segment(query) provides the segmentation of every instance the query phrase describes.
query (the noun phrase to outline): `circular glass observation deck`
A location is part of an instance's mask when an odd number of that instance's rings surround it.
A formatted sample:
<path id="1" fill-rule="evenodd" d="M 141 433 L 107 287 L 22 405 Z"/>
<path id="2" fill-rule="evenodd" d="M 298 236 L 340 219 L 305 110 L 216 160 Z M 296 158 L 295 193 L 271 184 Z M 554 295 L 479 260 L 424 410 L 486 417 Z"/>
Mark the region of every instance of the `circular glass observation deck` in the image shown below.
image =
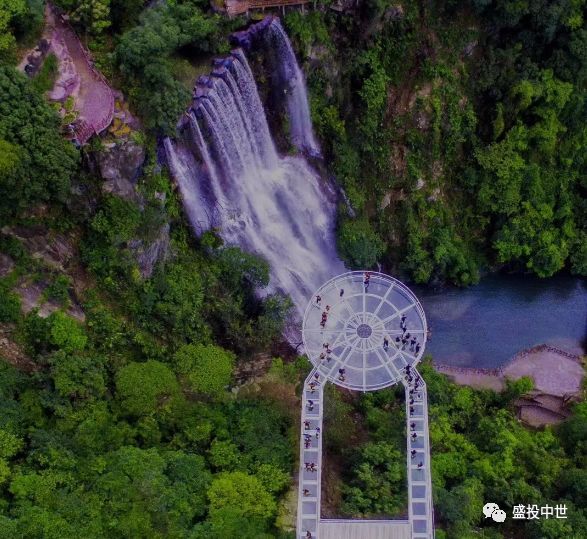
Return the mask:
<path id="1" fill-rule="evenodd" d="M 335 384 L 349 389 L 365 391 L 380 389 L 395 384 L 403 376 L 406 365 L 415 366 L 423 355 L 427 334 L 427 328 L 424 310 L 414 294 L 401 282 L 382 273 L 356 271 L 340 275 L 332 279 L 317 290 L 307 307 L 304 315 L 302 335 L 306 352 L 312 362 L 322 374 Z"/>

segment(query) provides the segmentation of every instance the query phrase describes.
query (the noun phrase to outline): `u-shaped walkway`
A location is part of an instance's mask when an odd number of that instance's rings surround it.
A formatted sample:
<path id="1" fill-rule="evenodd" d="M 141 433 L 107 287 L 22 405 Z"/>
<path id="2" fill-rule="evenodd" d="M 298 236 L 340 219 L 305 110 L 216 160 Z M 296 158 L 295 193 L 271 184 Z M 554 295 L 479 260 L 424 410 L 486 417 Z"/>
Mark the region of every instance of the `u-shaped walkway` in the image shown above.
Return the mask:
<path id="1" fill-rule="evenodd" d="M 320 288 L 305 311 L 303 334 L 306 351 L 315 366 L 305 381 L 302 397 L 302 411 L 300 441 L 300 459 L 297 539 L 430 539 L 434 537 L 427 399 L 426 385 L 415 368 L 423 353 L 427 330 L 423 309 L 411 291 L 400 282 L 383 274 L 371 272 L 351 272 L 332 279 Z M 324 399 L 324 385 L 329 382 L 353 390 L 372 391 L 401 382 L 405 390 L 407 447 L 408 520 L 321 520 L 321 482 L 323 462 L 322 446 Z"/>
<path id="2" fill-rule="evenodd" d="M 411 383 L 407 374 L 403 379 L 406 395 L 407 471 L 409 521 L 378 521 L 324 520 L 320 519 L 321 495 L 321 478 L 323 463 L 322 443 L 323 429 L 324 385 L 328 381 L 314 369 L 307 378 L 304 387 L 302 401 L 302 417 L 300 439 L 300 459 L 297 534 L 298 539 L 309 539 L 308 530 L 313 539 L 405 539 L 429 539 L 433 537 L 433 513 L 431 484 L 427 400 L 426 385 L 415 369 L 411 368 Z M 313 471 L 310 464 L 314 464 Z"/>

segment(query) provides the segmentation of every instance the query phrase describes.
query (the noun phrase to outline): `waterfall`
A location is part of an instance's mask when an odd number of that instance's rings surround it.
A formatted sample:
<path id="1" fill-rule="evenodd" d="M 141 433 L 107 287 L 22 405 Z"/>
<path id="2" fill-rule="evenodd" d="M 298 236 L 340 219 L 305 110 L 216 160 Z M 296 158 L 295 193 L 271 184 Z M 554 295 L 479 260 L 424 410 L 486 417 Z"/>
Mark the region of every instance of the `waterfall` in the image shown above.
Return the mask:
<path id="1" fill-rule="evenodd" d="M 271 66 L 271 73 L 280 102 L 285 102 L 285 107 L 289 123 L 290 141 L 295 148 L 314 157 L 320 157 L 321 153 L 313 131 L 304 76 L 297 62 L 291 43 L 278 18 L 274 17 L 267 17 L 260 22 L 252 25 L 246 30 L 234 33 L 231 37 L 232 43 L 247 50 L 255 46 L 262 48 Z"/>
<path id="2" fill-rule="evenodd" d="M 290 41 L 278 19 L 274 18 L 272 22 L 268 27 L 265 34 L 268 46 L 275 56 L 274 66 L 277 70 L 282 90 L 286 95 L 286 99 L 290 129 L 291 141 L 296 148 L 307 152 L 313 156 L 320 156 L 320 149 L 313 132 L 304 76 L 298 64 Z"/>
<path id="3" fill-rule="evenodd" d="M 166 139 L 164 144 L 170 169 L 179 187 L 190 222 L 197 233 L 215 226 L 226 244 L 239 246 L 244 250 L 258 254 L 269 262 L 271 269 L 270 292 L 279 290 L 290 295 L 300 315 L 314 290 L 327 279 L 343 271 L 343 266 L 336 254 L 334 232 L 336 195 L 332 187 L 322 181 L 301 156 L 278 156 L 250 67 L 242 50 L 237 48 L 228 58 L 216 60 L 211 75 L 198 78 L 192 105 L 179 123 L 177 140 Z M 308 104 L 302 84 L 303 103 Z"/>

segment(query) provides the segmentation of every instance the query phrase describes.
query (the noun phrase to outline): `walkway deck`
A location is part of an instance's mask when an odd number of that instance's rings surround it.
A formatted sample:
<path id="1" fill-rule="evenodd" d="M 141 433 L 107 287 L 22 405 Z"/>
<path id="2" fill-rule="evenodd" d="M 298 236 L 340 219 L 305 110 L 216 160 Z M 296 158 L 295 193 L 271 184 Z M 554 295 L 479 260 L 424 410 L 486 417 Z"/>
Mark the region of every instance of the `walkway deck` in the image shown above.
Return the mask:
<path id="1" fill-rule="evenodd" d="M 369 520 L 361 521 L 343 520 L 322 520 L 320 523 L 320 539 L 411 539 L 409 521 Z"/>
<path id="2" fill-rule="evenodd" d="M 408 452 L 407 456 L 408 478 L 409 518 L 412 527 L 412 539 L 428 539 L 434 537 L 434 526 L 431 479 L 431 467 L 428 420 L 427 391 L 426 386 L 416 369 L 411 368 L 411 383 L 407 377 L 403 381 L 406 393 L 406 416 L 408 439 Z"/>
<path id="3" fill-rule="evenodd" d="M 300 463 L 297 532 L 297 539 L 430 539 L 434 537 L 434 526 L 431 483 L 427 396 L 426 385 L 415 368 L 423 353 L 427 330 L 423 308 L 411 291 L 397 280 L 379 273 L 350 272 L 333 279 L 320 288 L 306 309 L 303 333 L 305 349 L 315 366 L 305 381 L 302 397 L 302 417 L 300 439 Z M 328 382 L 353 390 L 372 391 L 401 382 L 405 388 L 409 521 L 320 520 L 324 386 Z"/>
<path id="4" fill-rule="evenodd" d="M 325 377 L 319 374 L 318 369 L 313 369 L 306 379 L 302 397 L 302 414 L 300 444 L 300 460 L 298 510 L 298 537 L 306 539 L 308 530 L 312 535 L 312 539 L 318 537 L 321 501 L 322 444 L 323 408 L 324 385 L 326 381 Z M 306 468 L 306 464 L 315 464 L 315 471 L 311 471 Z"/>

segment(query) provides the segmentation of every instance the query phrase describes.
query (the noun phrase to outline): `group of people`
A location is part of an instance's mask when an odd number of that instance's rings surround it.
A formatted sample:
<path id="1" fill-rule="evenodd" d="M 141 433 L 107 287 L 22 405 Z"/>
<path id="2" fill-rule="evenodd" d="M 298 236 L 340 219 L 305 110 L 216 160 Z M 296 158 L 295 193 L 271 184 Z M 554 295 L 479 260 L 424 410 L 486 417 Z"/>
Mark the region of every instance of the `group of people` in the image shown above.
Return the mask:
<path id="1" fill-rule="evenodd" d="M 405 314 L 402 314 L 400 322 L 400 328 L 402 331 L 402 335 L 395 338 L 396 346 L 402 350 L 409 344 L 409 350 L 413 352 L 417 355 L 421 349 L 421 344 L 417 342 L 417 339 L 415 335 L 411 335 L 407 330 L 407 324 L 406 322 L 407 318 Z M 387 339 L 384 339 L 384 349 L 387 349 L 389 343 L 385 344 Z"/>
<path id="2" fill-rule="evenodd" d="M 326 305 L 325 310 L 322 312 L 320 326 L 324 329 L 325 326 L 327 322 L 328 316 L 328 314 L 330 310 L 330 305 Z M 320 295 L 316 295 L 316 304 L 319 308 L 321 306 L 322 298 Z"/>
<path id="3" fill-rule="evenodd" d="M 405 374 L 405 378 L 408 383 L 410 387 L 409 392 L 409 408 L 410 416 L 414 415 L 414 395 L 418 395 L 418 390 L 422 383 L 420 376 L 410 365 L 406 365 L 404 369 Z"/>
<path id="4" fill-rule="evenodd" d="M 305 462 L 305 471 L 316 472 L 317 472 L 317 468 L 315 463 L 313 462 Z"/>
<path id="5" fill-rule="evenodd" d="M 323 347 L 324 351 L 320 354 L 319 359 L 322 360 L 326 360 L 327 364 L 332 358 L 331 359 L 332 350 L 331 350 L 328 342 L 324 343 L 323 342 Z"/>
<path id="6" fill-rule="evenodd" d="M 314 378 L 308 385 L 309 388 L 311 393 L 314 393 L 316 389 L 320 382 L 320 376 L 318 372 L 314 373 Z"/>
<path id="7" fill-rule="evenodd" d="M 321 318 L 321 322 L 320 324 L 322 328 L 324 328 L 327 322 L 328 316 L 330 310 L 330 306 L 328 305 L 326 305 L 325 309 L 322 313 Z"/>
<path id="8" fill-rule="evenodd" d="M 304 430 L 312 430 L 310 421 L 306 420 L 302 423 L 304 423 Z M 320 427 L 316 427 L 315 430 L 316 431 L 315 434 L 316 439 L 319 439 Z M 305 439 L 311 435 L 305 434 L 304 435 Z"/>

